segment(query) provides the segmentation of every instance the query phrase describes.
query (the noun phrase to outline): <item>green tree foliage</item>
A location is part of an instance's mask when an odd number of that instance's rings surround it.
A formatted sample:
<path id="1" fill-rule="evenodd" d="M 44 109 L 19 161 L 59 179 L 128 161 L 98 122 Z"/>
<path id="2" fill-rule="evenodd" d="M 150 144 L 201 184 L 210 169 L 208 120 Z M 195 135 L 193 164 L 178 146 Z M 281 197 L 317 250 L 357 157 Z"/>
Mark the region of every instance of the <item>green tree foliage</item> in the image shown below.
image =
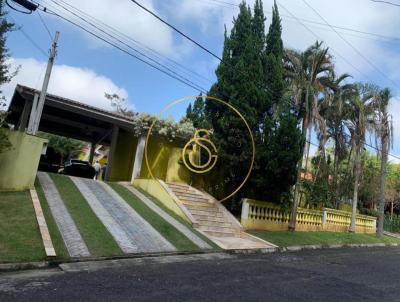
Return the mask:
<path id="1" fill-rule="evenodd" d="M 13 30 L 14 26 L 13 24 L 8 22 L 6 18 L 6 14 L 4 10 L 5 4 L 3 0 L 0 4 L 0 87 L 4 84 L 10 81 L 14 74 L 10 72 L 10 67 L 7 63 L 9 56 L 8 50 L 6 46 L 6 42 L 7 34 L 9 31 Z M 3 127 L 7 116 L 5 98 L 0 89 L 0 153 L 11 148 L 11 144 L 9 140 L 6 132 Z"/>
<path id="2" fill-rule="evenodd" d="M 274 4 L 272 21 L 267 36 L 265 32 L 265 19 L 262 1 L 256 0 L 253 12 L 243 1 L 240 5 L 240 12 L 233 22 L 233 27 L 229 35 L 226 31 L 222 61 L 216 70 L 217 82 L 210 88 L 210 95 L 221 99 L 235 107 L 245 117 L 253 134 L 256 145 L 256 155 L 254 169 L 244 189 L 237 197 L 243 196 L 276 202 L 288 201 L 291 189 L 296 180 L 297 162 L 301 154 L 302 139 L 298 126 L 298 122 L 287 98 L 284 97 L 285 89 L 283 62 L 283 45 L 281 37 L 281 23 L 277 6 Z M 196 103 L 186 111 L 193 121 L 198 117 L 202 119 L 207 118 L 211 124 L 215 134 L 213 138 L 218 147 L 219 157 L 218 165 L 226 172 L 223 178 L 229 178 L 229 187 L 236 186 L 241 182 L 248 171 L 251 160 L 251 147 L 248 132 L 240 117 L 227 107 L 213 101 L 206 101 L 205 108 L 205 115 L 195 112 Z"/>
<path id="3" fill-rule="evenodd" d="M 186 118 L 193 122 L 193 126 L 197 129 L 201 129 L 201 128 L 205 129 L 210 128 L 210 124 L 206 116 L 205 111 L 205 101 L 201 93 L 200 96 L 196 98 L 193 104 L 193 108 L 191 104 L 190 103 L 186 111 Z"/>
<path id="4" fill-rule="evenodd" d="M 61 166 L 65 160 L 70 159 L 76 158 L 81 152 L 83 147 L 84 147 L 84 143 L 78 140 L 72 139 L 57 135 L 46 133 L 39 133 L 40 136 L 49 140 L 48 146 L 53 148 L 56 153 L 60 155 L 61 158 L 60 161 Z"/>

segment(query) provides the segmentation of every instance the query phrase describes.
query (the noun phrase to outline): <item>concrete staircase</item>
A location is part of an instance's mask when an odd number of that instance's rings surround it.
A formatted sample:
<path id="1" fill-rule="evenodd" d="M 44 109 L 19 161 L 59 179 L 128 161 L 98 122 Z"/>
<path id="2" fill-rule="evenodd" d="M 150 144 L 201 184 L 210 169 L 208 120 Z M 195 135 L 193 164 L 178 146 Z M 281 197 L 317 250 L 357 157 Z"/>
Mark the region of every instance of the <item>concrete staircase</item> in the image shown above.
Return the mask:
<path id="1" fill-rule="evenodd" d="M 276 247 L 272 244 L 245 233 L 241 225 L 231 213 L 222 205 L 211 196 L 192 187 L 186 184 L 176 183 L 163 183 L 164 187 L 183 210 L 191 221 L 194 227 L 222 248 L 227 249 L 264 249 Z"/>

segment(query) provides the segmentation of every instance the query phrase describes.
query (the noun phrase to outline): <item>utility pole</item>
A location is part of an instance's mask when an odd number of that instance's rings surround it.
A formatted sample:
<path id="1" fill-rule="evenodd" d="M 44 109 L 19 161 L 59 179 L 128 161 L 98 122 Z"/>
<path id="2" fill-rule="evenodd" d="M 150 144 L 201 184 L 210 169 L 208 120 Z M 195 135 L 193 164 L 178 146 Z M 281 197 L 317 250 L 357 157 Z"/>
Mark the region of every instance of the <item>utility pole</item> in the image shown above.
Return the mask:
<path id="1" fill-rule="evenodd" d="M 45 75 L 41 91 L 39 97 L 36 93 L 34 97 L 30 118 L 27 132 L 35 136 L 38 130 L 43 109 L 48 87 L 49 82 L 52 69 L 57 52 L 57 44 L 60 33 L 57 31 L 51 47 L 48 61 Z"/>

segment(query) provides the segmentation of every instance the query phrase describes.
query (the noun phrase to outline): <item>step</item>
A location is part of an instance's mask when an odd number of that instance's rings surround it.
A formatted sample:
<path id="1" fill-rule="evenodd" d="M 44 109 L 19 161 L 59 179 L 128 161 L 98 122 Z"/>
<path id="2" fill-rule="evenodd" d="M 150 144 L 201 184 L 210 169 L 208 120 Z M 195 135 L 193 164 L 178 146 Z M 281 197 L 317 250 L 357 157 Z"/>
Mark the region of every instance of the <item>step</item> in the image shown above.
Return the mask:
<path id="1" fill-rule="evenodd" d="M 200 223 L 204 222 L 203 221 L 219 223 L 229 223 L 231 222 L 227 222 L 225 218 L 223 217 L 217 217 L 201 216 L 201 218 L 195 220 L 198 221 Z"/>
<path id="2" fill-rule="evenodd" d="M 189 211 L 196 220 L 199 219 L 207 219 L 208 217 L 219 218 L 224 218 L 224 217 L 223 213 L 215 212 L 207 212 L 203 211 L 189 210 Z"/>
<path id="3" fill-rule="evenodd" d="M 185 193 L 179 192 L 174 192 L 177 197 L 182 198 L 192 199 L 196 200 L 199 199 L 206 200 L 208 201 L 209 199 L 202 194 L 198 193 L 194 193 L 186 192 Z"/>
<path id="4" fill-rule="evenodd" d="M 181 184 L 183 185 L 177 184 L 171 184 L 167 183 L 167 184 L 171 189 L 186 190 L 190 190 L 192 189 L 189 185 Z"/>
<path id="5" fill-rule="evenodd" d="M 204 198 L 200 198 L 190 197 L 181 196 L 177 195 L 177 196 L 180 201 L 184 201 L 193 203 L 210 204 L 209 200 Z"/>
<path id="6" fill-rule="evenodd" d="M 235 233 L 236 230 L 232 229 L 231 227 L 213 226 L 200 225 L 198 228 L 200 230 L 205 231 L 218 232 L 231 233 Z"/>
<path id="7" fill-rule="evenodd" d="M 228 228 L 232 229 L 232 224 L 228 222 L 217 222 L 210 220 L 206 220 L 202 219 L 204 220 L 197 220 L 197 222 L 199 226 L 212 227 L 217 227 Z"/>
<path id="8" fill-rule="evenodd" d="M 223 213 L 219 210 L 220 209 L 213 206 L 210 206 L 206 204 L 204 205 L 193 205 L 191 202 L 190 204 L 186 203 L 186 205 L 184 202 L 185 207 L 190 211 L 200 211 L 208 213 Z"/>
<path id="9" fill-rule="evenodd" d="M 228 232 L 210 231 L 201 231 L 203 232 L 207 235 L 217 237 L 231 237 L 240 238 L 240 236 L 241 236 L 239 232 Z"/>

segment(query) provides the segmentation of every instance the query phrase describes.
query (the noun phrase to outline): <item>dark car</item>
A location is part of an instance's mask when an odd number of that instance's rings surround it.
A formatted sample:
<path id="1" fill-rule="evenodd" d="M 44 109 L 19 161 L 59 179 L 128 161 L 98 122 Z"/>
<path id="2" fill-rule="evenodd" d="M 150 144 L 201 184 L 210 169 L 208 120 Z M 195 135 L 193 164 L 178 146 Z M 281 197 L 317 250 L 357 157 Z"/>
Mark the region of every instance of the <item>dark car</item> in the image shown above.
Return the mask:
<path id="1" fill-rule="evenodd" d="M 68 175 L 86 178 L 94 178 L 95 172 L 94 166 L 93 168 L 88 161 L 76 160 L 70 160 L 66 162 L 65 161 L 64 168 L 59 171 L 59 173 Z"/>

